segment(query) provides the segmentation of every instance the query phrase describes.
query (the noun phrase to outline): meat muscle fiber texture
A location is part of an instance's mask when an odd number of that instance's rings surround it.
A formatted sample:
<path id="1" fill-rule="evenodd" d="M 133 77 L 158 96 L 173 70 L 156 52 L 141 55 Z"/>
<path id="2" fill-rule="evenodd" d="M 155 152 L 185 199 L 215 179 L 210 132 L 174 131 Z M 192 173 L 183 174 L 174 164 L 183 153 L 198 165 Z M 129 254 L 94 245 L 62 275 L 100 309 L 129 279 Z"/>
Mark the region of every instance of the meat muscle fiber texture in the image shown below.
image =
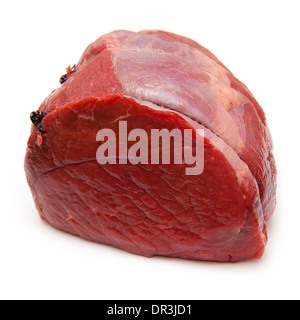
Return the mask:
<path id="1" fill-rule="evenodd" d="M 230 262 L 262 257 L 267 240 L 266 223 L 274 212 L 276 201 L 276 170 L 272 149 L 272 141 L 263 110 L 248 89 L 209 51 L 190 39 L 164 31 L 143 31 L 139 32 L 115 31 L 99 38 L 86 49 L 78 63 L 61 78 L 62 85 L 51 93 L 32 116 L 33 123 L 25 160 L 26 176 L 41 218 L 56 228 L 89 240 L 123 249 L 129 252 L 149 257 L 157 255 L 209 261 Z M 127 120 L 128 130 L 140 128 L 149 133 L 151 129 L 190 129 L 196 134 L 196 129 L 204 129 L 204 170 L 201 175 L 189 176 L 185 174 L 185 165 L 165 164 L 110 164 L 100 165 L 96 160 L 96 153 L 100 143 L 96 141 L 97 132 L 104 127 L 118 133 L 121 119 Z"/>

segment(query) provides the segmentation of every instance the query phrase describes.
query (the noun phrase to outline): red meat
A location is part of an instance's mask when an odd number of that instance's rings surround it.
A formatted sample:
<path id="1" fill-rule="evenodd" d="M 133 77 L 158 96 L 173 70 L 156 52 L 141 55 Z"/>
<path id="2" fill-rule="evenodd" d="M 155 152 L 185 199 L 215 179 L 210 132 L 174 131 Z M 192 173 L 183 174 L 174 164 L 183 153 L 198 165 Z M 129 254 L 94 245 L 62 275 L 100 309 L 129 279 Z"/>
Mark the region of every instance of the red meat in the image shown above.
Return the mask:
<path id="1" fill-rule="evenodd" d="M 144 256 L 160 255 L 200 260 L 223 261 L 236 261 L 262 257 L 267 239 L 265 224 L 275 209 L 276 169 L 272 151 L 272 142 L 263 111 L 248 89 L 214 56 L 206 49 L 189 39 L 162 31 L 144 31 L 137 33 L 125 31 L 116 31 L 101 37 L 87 48 L 76 67 L 68 69 L 68 74 L 61 79 L 62 85 L 51 94 L 40 106 L 36 126 L 32 128 L 25 161 L 26 175 L 38 210 L 43 220 L 60 229 L 93 241 L 114 246 Z M 204 172 L 197 176 L 189 176 L 185 174 L 186 165 L 168 164 L 110 164 L 100 165 L 96 160 L 96 153 L 100 143 L 96 141 L 97 132 L 104 127 L 118 133 L 120 119 L 126 119 L 129 129 L 142 128 L 150 135 L 151 129 L 191 129 L 197 135 L 196 129 L 204 129 Z"/>

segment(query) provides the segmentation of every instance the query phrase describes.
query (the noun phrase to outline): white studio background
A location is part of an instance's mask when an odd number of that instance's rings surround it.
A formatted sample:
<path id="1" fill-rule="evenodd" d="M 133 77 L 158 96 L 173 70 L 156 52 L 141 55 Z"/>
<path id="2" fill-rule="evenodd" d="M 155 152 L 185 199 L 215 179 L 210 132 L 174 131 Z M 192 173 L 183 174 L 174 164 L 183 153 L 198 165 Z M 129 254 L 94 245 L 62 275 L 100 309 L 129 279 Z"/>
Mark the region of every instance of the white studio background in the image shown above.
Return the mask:
<path id="1" fill-rule="evenodd" d="M 0 55 L 1 106 L 2 112 L 1 141 L 0 276 L 0 299 L 299 299 L 300 240 L 299 176 L 300 58 L 300 2 L 296 0 L 201 1 L 197 0 L 107 1 L 29 1 L 2 1 L 0 5 L 1 48 Z M 44 98 L 59 85 L 58 81 L 67 66 L 76 63 L 87 45 L 103 34 L 118 29 L 128 29 L 134 31 L 145 29 L 161 29 L 190 37 L 209 49 L 242 81 L 248 86 L 265 110 L 273 137 L 279 174 L 278 181 L 278 206 L 275 214 L 269 224 L 269 241 L 264 257 L 259 261 L 252 261 L 233 264 L 221 264 L 162 258 L 149 259 L 137 256 L 109 247 L 91 243 L 58 231 L 40 221 L 25 179 L 23 161 L 30 126 L 29 113 L 38 108 Z"/>

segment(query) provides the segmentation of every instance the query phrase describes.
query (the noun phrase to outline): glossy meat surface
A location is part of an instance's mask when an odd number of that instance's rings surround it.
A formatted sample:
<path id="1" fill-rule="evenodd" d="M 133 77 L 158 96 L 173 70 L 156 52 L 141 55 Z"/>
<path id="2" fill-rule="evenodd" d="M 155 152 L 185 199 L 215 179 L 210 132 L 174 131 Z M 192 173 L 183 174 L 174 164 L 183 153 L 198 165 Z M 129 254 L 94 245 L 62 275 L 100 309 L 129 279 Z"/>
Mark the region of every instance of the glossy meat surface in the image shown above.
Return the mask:
<path id="1" fill-rule="evenodd" d="M 272 150 L 272 142 L 263 111 L 247 88 L 233 76 L 225 66 L 207 50 L 189 39 L 161 31 L 144 31 L 137 33 L 125 31 L 116 31 L 100 38 L 87 48 L 76 67 L 76 72 L 70 74 L 67 81 L 44 101 L 39 110 L 48 114 L 43 120 L 43 134 L 39 141 L 36 128 L 32 129 L 25 161 L 25 168 L 28 181 L 41 217 L 55 227 L 90 240 L 110 245 L 145 256 L 161 255 L 201 260 L 222 261 L 237 261 L 260 257 L 263 253 L 267 238 L 265 224 L 272 214 L 275 206 L 276 171 Z M 203 175 L 186 177 L 183 165 L 99 165 L 96 160 L 96 153 L 100 143 L 96 141 L 96 133 L 102 128 L 110 128 L 118 132 L 118 119 L 126 118 L 130 127 L 148 130 L 163 128 L 184 130 L 202 128 L 205 133 L 205 163 Z"/>

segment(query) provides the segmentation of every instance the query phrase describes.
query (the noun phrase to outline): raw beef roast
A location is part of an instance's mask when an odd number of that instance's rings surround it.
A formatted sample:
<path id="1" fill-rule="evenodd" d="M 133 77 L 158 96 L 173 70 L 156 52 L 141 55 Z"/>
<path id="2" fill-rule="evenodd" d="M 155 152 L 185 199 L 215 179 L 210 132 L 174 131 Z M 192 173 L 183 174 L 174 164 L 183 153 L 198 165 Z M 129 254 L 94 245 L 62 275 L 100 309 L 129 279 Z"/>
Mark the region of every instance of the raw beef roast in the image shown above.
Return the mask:
<path id="1" fill-rule="evenodd" d="M 156 255 L 202 260 L 229 262 L 262 257 L 267 240 L 266 223 L 274 212 L 276 187 L 276 169 L 272 151 L 272 141 L 263 110 L 248 89 L 209 51 L 190 39 L 163 31 L 144 31 L 136 33 L 127 31 L 115 31 L 98 39 L 86 49 L 77 65 L 67 69 L 67 73 L 60 78 L 61 86 L 51 93 L 31 117 L 33 124 L 25 161 L 26 176 L 37 208 L 42 219 L 57 228 L 89 240 L 114 246 L 133 253 L 149 257 Z M 204 172 L 199 175 L 185 175 L 186 164 L 130 164 L 98 164 L 96 156 L 100 143 L 96 138 L 98 131 L 104 128 L 113 130 L 118 140 L 119 121 L 127 121 L 128 131 L 139 127 L 150 134 L 151 129 L 183 130 L 188 129 L 193 130 L 193 140 L 198 133 L 195 129 L 201 129 L 204 134 Z"/>

